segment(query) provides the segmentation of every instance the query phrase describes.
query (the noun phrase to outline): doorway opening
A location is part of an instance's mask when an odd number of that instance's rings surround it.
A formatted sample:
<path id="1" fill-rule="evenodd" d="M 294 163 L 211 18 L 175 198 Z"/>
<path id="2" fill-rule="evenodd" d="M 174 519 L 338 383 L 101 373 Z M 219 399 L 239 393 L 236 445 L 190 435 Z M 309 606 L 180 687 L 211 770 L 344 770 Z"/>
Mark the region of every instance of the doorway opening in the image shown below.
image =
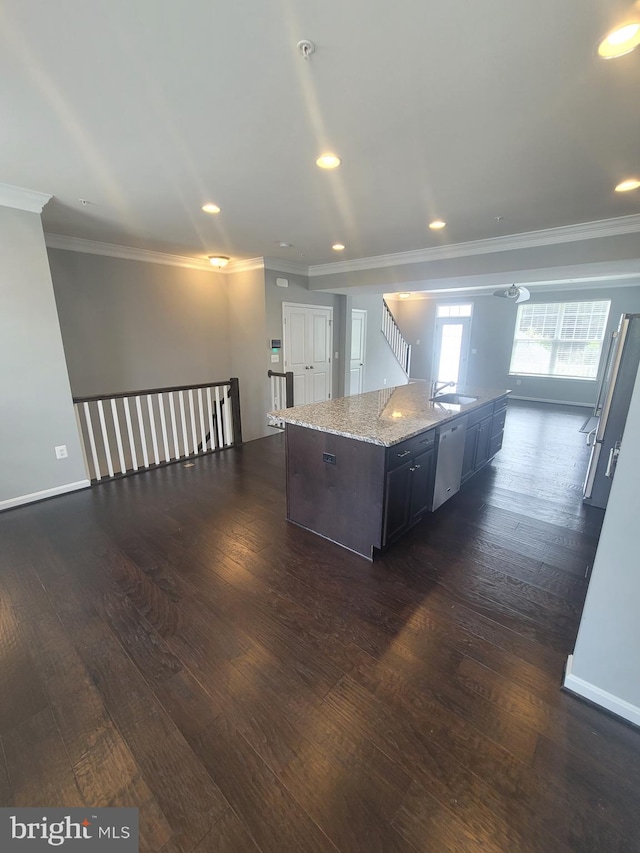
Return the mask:
<path id="1" fill-rule="evenodd" d="M 351 316 L 351 343 L 350 364 L 349 395 L 359 394 L 364 392 L 364 376 L 366 360 L 366 345 L 367 311 L 362 309 L 352 309 Z"/>
<path id="2" fill-rule="evenodd" d="M 441 382 L 451 382 L 457 384 L 464 384 L 466 380 L 471 324 L 472 304 L 442 304 L 437 306 L 434 342 L 433 378 Z"/>

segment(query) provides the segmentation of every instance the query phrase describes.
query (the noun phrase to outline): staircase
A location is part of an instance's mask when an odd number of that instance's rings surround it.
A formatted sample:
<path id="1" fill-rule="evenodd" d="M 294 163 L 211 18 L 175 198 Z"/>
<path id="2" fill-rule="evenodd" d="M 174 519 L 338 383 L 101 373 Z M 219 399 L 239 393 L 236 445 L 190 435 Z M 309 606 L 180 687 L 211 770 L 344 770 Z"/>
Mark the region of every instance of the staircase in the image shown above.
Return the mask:
<path id="1" fill-rule="evenodd" d="M 382 327 L 381 328 L 383 334 L 400 365 L 409 377 L 411 357 L 411 346 L 406 340 L 402 334 L 386 302 L 383 297 Z"/>

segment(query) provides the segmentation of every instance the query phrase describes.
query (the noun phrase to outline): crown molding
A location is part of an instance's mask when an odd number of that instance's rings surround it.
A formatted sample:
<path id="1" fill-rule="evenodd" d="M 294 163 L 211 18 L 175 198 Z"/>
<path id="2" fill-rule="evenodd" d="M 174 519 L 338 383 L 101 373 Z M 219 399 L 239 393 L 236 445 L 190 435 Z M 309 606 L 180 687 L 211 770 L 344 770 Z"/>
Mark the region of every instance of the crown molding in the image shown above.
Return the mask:
<path id="1" fill-rule="evenodd" d="M 154 251 L 89 240 L 50 233 L 45 233 L 46 247 L 136 261 L 200 270 L 210 272 L 219 272 L 211 266 L 207 259 L 193 258 Z"/>
<path id="2" fill-rule="evenodd" d="M 397 266 L 458 258 L 468 256 L 547 246 L 562 243 L 640 232 L 640 213 L 627 216 L 536 231 L 427 248 L 398 253 L 310 266 L 307 275 L 314 277 Z"/>
<path id="3" fill-rule="evenodd" d="M 247 272 L 255 270 L 263 270 L 265 265 L 263 257 L 257 257 L 236 261 L 232 261 L 220 270 L 223 274 L 229 274 Z"/>
<path id="4" fill-rule="evenodd" d="M 305 276 L 309 276 L 309 267 L 305 264 L 287 260 L 270 258 L 264 258 L 264 267 L 273 271 Z"/>
<path id="5" fill-rule="evenodd" d="M 52 195 L 18 187 L 0 183 L 0 205 L 29 212 L 41 213 L 44 207 L 52 197 Z"/>

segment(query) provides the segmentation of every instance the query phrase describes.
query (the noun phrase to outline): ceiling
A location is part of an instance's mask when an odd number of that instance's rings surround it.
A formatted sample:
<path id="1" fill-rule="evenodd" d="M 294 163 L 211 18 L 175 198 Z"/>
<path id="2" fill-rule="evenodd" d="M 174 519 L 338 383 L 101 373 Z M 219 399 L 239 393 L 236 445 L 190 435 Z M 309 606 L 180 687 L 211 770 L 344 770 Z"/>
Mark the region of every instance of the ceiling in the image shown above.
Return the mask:
<path id="1" fill-rule="evenodd" d="M 640 50 L 608 63 L 597 58 L 594 45 L 630 4 L 611 0 L 539 0 L 535 2 L 447 0 L 334 0 L 159 3 L 153 0 L 63 0 L 5 0 L 0 11 L 0 181 L 54 195 L 42 214 L 46 232 L 193 257 L 222 253 L 236 259 L 263 256 L 314 265 L 492 238 L 640 213 L 640 190 L 620 195 L 612 190 L 619 181 L 640 172 Z M 332 173 L 318 169 L 313 161 L 325 150 L 338 152 L 343 165 Z M 316 53 L 305 61 L 295 47 L 303 37 L 316 43 Z M 448 227 L 437 233 L 426 227 L 433 218 L 445 219 Z M 223 208 L 215 217 L 200 211 L 207 200 Z M 330 247 L 338 241 L 347 245 L 339 257 Z"/>

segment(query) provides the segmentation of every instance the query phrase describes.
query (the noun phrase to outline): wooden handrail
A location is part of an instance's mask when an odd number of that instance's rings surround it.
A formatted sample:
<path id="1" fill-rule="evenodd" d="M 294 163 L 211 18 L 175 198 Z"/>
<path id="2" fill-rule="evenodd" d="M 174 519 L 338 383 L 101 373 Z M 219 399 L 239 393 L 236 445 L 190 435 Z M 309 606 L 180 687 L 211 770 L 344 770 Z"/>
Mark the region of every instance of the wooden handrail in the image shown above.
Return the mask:
<path id="1" fill-rule="evenodd" d="M 269 369 L 267 374 L 269 378 L 276 377 L 285 379 L 285 408 L 292 408 L 294 404 L 294 376 L 293 372 L 289 371 L 285 373 L 273 371 L 274 370 Z"/>
<path id="2" fill-rule="evenodd" d="M 127 397 L 141 396 L 153 394 L 176 392 L 226 386 L 234 383 L 234 378 L 229 380 L 210 382 L 194 385 L 171 386 L 114 393 L 107 393 L 98 395 L 82 397 L 73 397 L 73 403 L 95 402 L 99 400 L 114 399 L 119 399 Z"/>

